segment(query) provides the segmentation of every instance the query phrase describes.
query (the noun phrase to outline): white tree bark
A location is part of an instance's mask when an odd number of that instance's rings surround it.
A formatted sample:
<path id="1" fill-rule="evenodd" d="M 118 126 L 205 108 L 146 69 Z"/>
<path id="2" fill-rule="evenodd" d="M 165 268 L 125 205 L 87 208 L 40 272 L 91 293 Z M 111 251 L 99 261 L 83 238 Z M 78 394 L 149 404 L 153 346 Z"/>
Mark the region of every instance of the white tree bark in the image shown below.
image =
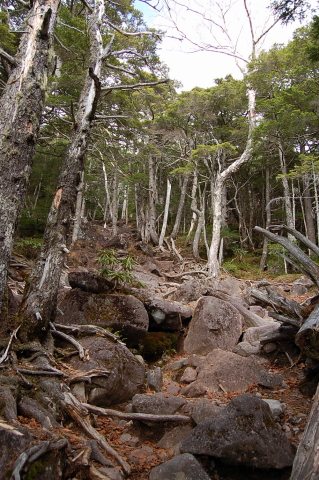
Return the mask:
<path id="1" fill-rule="evenodd" d="M 247 91 L 248 99 L 249 125 L 249 133 L 246 146 L 241 156 L 224 170 L 217 173 L 215 181 L 213 219 L 213 228 L 212 239 L 209 252 L 207 266 L 209 275 L 213 277 L 219 276 L 220 266 L 218 256 L 220 241 L 220 232 L 222 224 L 222 196 L 223 188 L 226 182 L 234 172 L 236 172 L 242 165 L 250 160 L 252 152 L 252 132 L 255 126 L 255 101 L 256 93 L 252 88 Z"/>
<path id="2" fill-rule="evenodd" d="M 168 177 L 167 179 L 167 189 L 165 205 L 163 222 L 162 227 L 162 228 L 158 244 L 161 247 L 163 243 L 165 234 L 166 232 L 167 224 L 169 209 L 170 202 L 171 188 L 171 183 Z"/>

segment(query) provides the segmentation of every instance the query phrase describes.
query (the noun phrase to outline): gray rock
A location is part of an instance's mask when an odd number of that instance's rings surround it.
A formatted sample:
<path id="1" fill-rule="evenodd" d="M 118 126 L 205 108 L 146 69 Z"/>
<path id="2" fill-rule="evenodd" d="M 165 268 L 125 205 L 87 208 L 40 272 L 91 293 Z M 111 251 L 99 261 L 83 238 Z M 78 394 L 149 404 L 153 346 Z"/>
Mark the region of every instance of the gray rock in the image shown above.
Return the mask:
<path id="1" fill-rule="evenodd" d="M 193 429 L 191 426 L 180 426 L 176 427 L 172 430 L 166 433 L 156 445 L 158 448 L 169 449 L 173 448 L 173 447 L 178 445 L 183 438 L 190 434 Z"/>
<path id="2" fill-rule="evenodd" d="M 185 396 L 189 398 L 195 398 L 199 397 L 203 395 L 207 392 L 207 387 L 203 384 L 199 382 L 192 382 L 191 384 L 181 390 L 180 393 Z"/>
<path id="3" fill-rule="evenodd" d="M 196 301 L 201 297 L 205 295 L 207 291 L 207 286 L 203 284 L 200 280 L 196 279 L 192 279 L 192 280 L 185 282 L 177 288 L 174 293 L 172 298 L 176 301 L 187 303 L 194 301 Z"/>
<path id="4" fill-rule="evenodd" d="M 121 344 L 114 342 L 102 337 L 91 336 L 81 338 L 80 342 L 84 348 L 88 350 L 90 355 L 90 360 L 86 362 L 81 361 L 78 357 L 74 357 L 69 360 L 69 364 L 76 368 L 84 373 L 89 370 L 98 368 L 111 372 L 106 376 L 98 376 L 92 377 L 91 382 L 87 387 L 89 391 L 88 396 L 89 403 L 100 406 L 107 406 L 125 401 L 131 399 L 137 392 L 144 382 L 145 368 L 128 349 L 128 348 Z"/>
<path id="5" fill-rule="evenodd" d="M 260 385 L 267 388 L 274 389 L 277 387 L 281 386 L 284 379 L 282 375 L 278 374 L 272 374 L 271 372 L 265 371 L 261 371 L 259 376 L 258 383 Z"/>
<path id="6" fill-rule="evenodd" d="M 178 410 L 178 409 L 188 402 L 184 399 L 179 397 L 169 396 L 165 394 L 161 393 L 156 393 L 150 396 L 141 394 L 137 394 L 133 396 L 132 403 L 132 408 L 133 412 L 146 413 L 162 415 L 167 414 L 175 414 Z"/>
<path id="7" fill-rule="evenodd" d="M 144 303 L 145 307 L 148 312 L 150 319 L 150 327 L 160 328 L 162 330 L 168 330 L 173 331 L 182 329 L 182 321 L 191 317 L 193 313 L 191 308 L 182 304 L 178 302 L 166 300 L 159 298 L 153 297 L 149 297 Z"/>
<path id="8" fill-rule="evenodd" d="M 133 346 L 138 344 L 145 336 L 148 330 L 149 324 L 149 320 L 148 315 L 141 301 L 131 295 L 117 295 L 95 294 L 83 291 L 79 289 L 68 290 L 59 304 L 59 310 L 56 317 L 56 322 L 67 325 L 72 324 L 91 324 L 106 328 L 110 328 L 121 333 L 128 346 Z"/>
<path id="9" fill-rule="evenodd" d="M 278 348 L 277 344 L 273 342 L 270 342 L 262 346 L 263 353 L 264 352 L 268 354 L 273 352 L 277 350 Z"/>
<path id="10" fill-rule="evenodd" d="M 219 290 L 225 293 L 230 295 L 235 296 L 239 294 L 243 294 L 246 290 L 247 286 L 243 284 L 243 282 L 236 279 L 236 278 L 231 277 L 228 277 L 224 278 L 216 278 L 212 280 L 210 284 L 215 290 Z"/>
<path id="11" fill-rule="evenodd" d="M 114 287 L 114 283 L 92 272 L 86 271 L 77 271 L 68 273 L 68 281 L 70 285 L 73 289 L 78 288 L 85 292 L 89 292 L 97 294 L 104 293 L 109 293 Z"/>
<path id="12" fill-rule="evenodd" d="M 292 297 L 296 296 L 303 295 L 308 292 L 308 289 L 303 285 L 294 283 L 291 288 L 289 292 L 289 296 Z"/>
<path id="13" fill-rule="evenodd" d="M 189 365 L 189 359 L 187 358 L 182 358 L 178 360 L 174 362 L 173 362 L 167 366 L 171 371 L 176 371 L 185 366 Z"/>
<path id="14" fill-rule="evenodd" d="M 269 406 L 254 395 L 247 393 L 233 398 L 222 410 L 219 414 L 197 425 L 190 435 L 180 442 L 180 451 L 196 454 L 213 456 L 221 459 L 225 464 L 236 465 L 243 465 L 258 468 L 272 468 L 281 469 L 292 465 L 294 455 L 289 441 L 273 418 Z"/>
<path id="15" fill-rule="evenodd" d="M 246 330 L 243 336 L 243 341 L 247 342 L 251 344 L 256 341 L 260 341 L 261 338 L 263 334 L 273 332 L 271 331 L 276 331 L 280 328 L 280 324 L 277 322 L 273 322 L 263 326 L 257 327 L 251 327 Z"/>
<path id="16" fill-rule="evenodd" d="M 196 380 L 197 374 L 197 373 L 195 369 L 191 367 L 187 367 L 184 372 L 180 380 L 181 383 L 185 383 L 188 384 Z"/>
<path id="17" fill-rule="evenodd" d="M 105 475 L 105 478 L 107 478 L 111 480 L 123 480 L 123 478 L 124 478 L 122 474 L 118 469 L 114 468 L 105 467 L 101 467 L 96 469 L 104 475 Z"/>
<path id="18" fill-rule="evenodd" d="M 200 464 L 193 455 L 187 454 L 178 455 L 166 462 L 153 468 L 150 473 L 149 479 L 152 480 L 210 480 L 210 478 Z"/>
<path id="19" fill-rule="evenodd" d="M 282 416 L 286 409 L 286 404 L 281 402 L 277 400 L 271 399 L 261 399 L 269 405 L 271 412 L 273 416 L 276 421 L 279 421 L 281 416 Z"/>
<path id="20" fill-rule="evenodd" d="M 208 297 L 203 297 L 199 300 L 195 310 L 194 315 L 190 323 L 189 330 L 184 343 L 184 349 L 186 353 L 203 355 L 207 354 L 216 348 L 229 349 L 233 348 L 237 343 L 242 332 L 242 317 L 235 308 L 229 303 L 210 296 Z"/>
<path id="21" fill-rule="evenodd" d="M 178 383 L 171 381 L 173 382 L 169 382 L 166 388 L 166 392 L 172 395 L 175 395 L 179 393 L 181 389 Z"/>
<path id="22" fill-rule="evenodd" d="M 260 349 L 260 345 L 251 345 L 250 343 L 246 342 L 239 342 L 232 350 L 232 352 L 242 356 L 247 357 L 251 355 L 256 355 L 259 353 Z"/>
<path id="23" fill-rule="evenodd" d="M 194 404 L 192 412 L 192 418 L 196 424 L 197 424 L 209 418 L 210 418 L 220 412 L 223 407 L 223 406 L 216 405 L 215 403 L 202 399 L 198 399 Z"/>
<path id="24" fill-rule="evenodd" d="M 260 371 L 264 369 L 260 364 L 251 357 L 243 357 L 234 353 L 218 349 L 216 349 L 205 357 L 205 361 L 202 362 L 197 369 L 198 372 L 196 381 L 185 388 L 194 388 L 198 385 L 205 388 L 208 392 L 220 392 L 225 390 L 229 393 L 236 392 L 243 392 L 253 383 L 258 382 Z M 185 392 L 184 388 L 181 393 Z M 190 394 L 188 390 L 187 396 Z"/>
<path id="25" fill-rule="evenodd" d="M 161 390 L 163 385 L 163 381 L 162 372 L 160 367 L 155 367 L 155 369 L 153 370 L 149 370 L 147 373 L 147 382 L 150 389 L 160 393 Z"/>

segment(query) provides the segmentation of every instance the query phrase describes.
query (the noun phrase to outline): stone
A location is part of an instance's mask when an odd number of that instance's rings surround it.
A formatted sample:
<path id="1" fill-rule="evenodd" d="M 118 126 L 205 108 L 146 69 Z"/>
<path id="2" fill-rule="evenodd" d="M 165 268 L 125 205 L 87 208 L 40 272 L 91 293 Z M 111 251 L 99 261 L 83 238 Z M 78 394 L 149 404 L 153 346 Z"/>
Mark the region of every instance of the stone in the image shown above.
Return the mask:
<path id="1" fill-rule="evenodd" d="M 240 281 L 233 277 L 229 277 L 223 278 L 219 277 L 211 280 L 210 284 L 213 289 L 221 291 L 229 295 L 234 296 L 239 295 L 244 293 L 247 287 L 248 286 L 244 285 L 242 281 Z"/>
<path id="2" fill-rule="evenodd" d="M 268 354 L 276 351 L 278 348 L 277 344 L 273 342 L 270 342 L 262 346 L 262 348 L 263 352 Z"/>
<path id="3" fill-rule="evenodd" d="M 199 382 L 192 382 L 191 384 L 181 390 L 180 393 L 185 396 L 189 398 L 195 398 L 199 397 L 203 395 L 207 392 L 207 387 L 201 383 Z"/>
<path id="4" fill-rule="evenodd" d="M 193 301 L 197 301 L 201 297 L 205 295 L 207 291 L 207 286 L 203 284 L 200 280 L 196 279 L 192 279 L 186 282 L 185 282 L 177 288 L 172 296 L 173 300 L 180 302 L 189 303 Z"/>
<path id="5" fill-rule="evenodd" d="M 132 399 L 132 408 L 133 412 L 143 413 L 147 413 L 160 415 L 164 415 L 175 414 L 178 410 L 178 409 L 188 402 L 180 397 L 169 396 L 163 393 L 156 393 L 150 396 L 141 394 L 136 394 Z"/>
<path id="6" fill-rule="evenodd" d="M 202 399 L 198 399 L 194 404 L 192 412 L 192 418 L 196 424 L 197 424 L 215 415 L 220 412 L 223 407 L 224 406 L 217 405 L 213 402 Z"/>
<path id="7" fill-rule="evenodd" d="M 169 382 L 167 386 L 166 387 L 166 392 L 172 395 L 175 395 L 179 393 L 181 389 L 179 385 L 175 382 Z"/>
<path id="8" fill-rule="evenodd" d="M 156 366 L 154 370 L 149 370 L 147 373 L 147 379 L 148 387 L 156 392 L 160 392 L 162 388 L 163 384 L 163 380 L 161 368 Z"/>
<path id="9" fill-rule="evenodd" d="M 274 399 L 261 399 L 269 405 L 271 412 L 273 416 L 276 421 L 279 421 L 281 416 L 282 416 L 286 409 L 286 404 Z"/>
<path id="10" fill-rule="evenodd" d="M 98 294 L 103 293 L 108 293 L 114 289 L 114 283 L 107 280 L 107 279 L 100 276 L 92 272 L 86 271 L 77 271 L 68 273 L 68 282 L 72 288 L 78 288 L 85 292 L 89 292 Z"/>
<path id="11" fill-rule="evenodd" d="M 178 445 L 183 438 L 190 434 L 193 428 L 192 427 L 188 425 L 189 426 L 178 426 L 174 428 L 165 434 L 157 444 L 157 448 L 170 449 L 171 449 Z"/>
<path id="12" fill-rule="evenodd" d="M 258 354 L 260 350 L 260 344 L 256 345 L 252 345 L 248 342 L 239 342 L 232 350 L 232 352 L 242 356 L 247 357 L 251 355 L 258 355 Z"/>
<path id="13" fill-rule="evenodd" d="M 165 299 L 154 297 L 149 297 L 144 303 L 145 307 L 148 312 L 150 320 L 150 327 L 163 330 L 177 331 L 182 328 L 182 322 L 192 316 L 193 312 L 192 308 L 175 301 L 163 300 Z"/>
<path id="14" fill-rule="evenodd" d="M 237 343 L 242 333 L 242 325 L 243 327 L 242 317 L 236 309 L 228 302 L 210 296 L 208 297 L 202 297 L 198 302 L 192 319 L 189 326 L 189 330 L 184 342 L 184 351 L 188 354 L 192 354 L 205 355 L 217 348 L 221 348 L 226 350 L 234 347 Z"/>
<path id="15" fill-rule="evenodd" d="M 189 359 L 187 358 L 182 358 L 178 360 L 167 365 L 167 368 L 172 371 L 176 371 L 180 369 L 185 366 L 189 365 Z"/>
<path id="16" fill-rule="evenodd" d="M 282 386 L 282 383 L 284 380 L 283 376 L 279 374 L 274 374 L 270 372 L 263 370 L 262 370 L 259 375 L 258 384 L 262 386 L 270 389 L 274 389 L 280 386 Z"/>
<path id="17" fill-rule="evenodd" d="M 233 398 L 217 415 L 205 420 L 196 426 L 190 435 L 182 440 L 180 444 L 181 451 L 194 454 L 207 455 L 220 458 L 223 463 L 231 465 L 241 465 L 250 467 L 267 469 L 272 468 L 281 469 L 292 465 L 294 456 L 290 442 L 282 431 L 280 427 L 274 420 L 268 405 L 256 396 L 248 393 Z"/>
<path id="18" fill-rule="evenodd" d="M 89 351 L 90 360 L 86 362 L 81 361 L 78 356 L 70 358 L 68 362 L 71 366 L 85 373 L 87 371 L 94 369 L 100 369 L 109 371 L 108 376 L 96 376 L 92 377 L 91 382 L 87 385 L 88 395 L 88 402 L 98 406 L 104 407 L 123 402 L 132 398 L 143 384 L 144 380 L 145 371 L 144 367 L 129 350 L 126 346 L 112 341 L 106 338 L 97 336 L 81 337 L 80 342 L 85 349 Z"/>
<path id="19" fill-rule="evenodd" d="M 308 292 L 308 290 L 305 285 L 294 283 L 291 288 L 289 292 L 289 296 L 292 297 L 303 295 Z"/>
<path id="20" fill-rule="evenodd" d="M 127 346 L 135 346 L 144 338 L 148 330 L 149 324 L 149 318 L 142 302 L 132 295 L 118 295 L 96 294 L 83 291 L 79 289 L 68 290 L 59 304 L 59 310 L 56 316 L 56 322 L 66 325 L 75 324 L 91 324 L 105 328 L 110 328 L 121 333 L 122 337 L 126 339 Z"/>
<path id="21" fill-rule="evenodd" d="M 164 463 L 153 468 L 150 472 L 149 480 L 210 480 L 210 478 L 207 474 L 203 468 L 193 455 L 187 453 L 182 455 L 178 455 L 174 457 L 170 460 Z"/>
<path id="22" fill-rule="evenodd" d="M 197 379 L 185 389 L 180 392 L 189 396 L 189 392 L 198 385 L 202 388 L 209 392 L 226 392 L 231 393 L 244 391 L 253 383 L 258 382 L 260 371 L 264 369 L 260 364 L 251 357 L 243 357 L 234 353 L 218 349 L 216 349 L 206 356 L 205 361 L 202 362 L 197 369 Z"/>
<path id="23" fill-rule="evenodd" d="M 261 338 L 263 334 L 277 331 L 280 327 L 280 324 L 277 322 L 273 322 L 263 326 L 257 327 L 251 327 L 246 330 L 243 336 L 243 341 L 247 342 L 251 344 L 256 341 L 260 341 Z"/>
<path id="24" fill-rule="evenodd" d="M 111 480 L 123 480 L 123 478 L 124 478 L 122 474 L 118 469 L 114 468 L 104 467 L 99 467 L 101 468 L 97 468 L 97 469 L 101 474 L 105 476 L 104 478 L 107 478 Z"/>
<path id="25" fill-rule="evenodd" d="M 196 380 L 197 374 L 197 373 L 195 369 L 191 367 L 186 367 L 186 368 L 180 380 L 181 383 L 185 383 L 188 384 Z"/>

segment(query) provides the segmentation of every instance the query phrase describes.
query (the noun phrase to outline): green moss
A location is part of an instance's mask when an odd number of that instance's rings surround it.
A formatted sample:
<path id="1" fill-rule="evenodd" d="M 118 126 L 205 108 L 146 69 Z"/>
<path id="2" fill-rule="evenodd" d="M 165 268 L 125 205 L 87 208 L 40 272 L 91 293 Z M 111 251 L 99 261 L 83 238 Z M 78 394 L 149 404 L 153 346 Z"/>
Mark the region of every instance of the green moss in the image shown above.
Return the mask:
<path id="1" fill-rule="evenodd" d="M 163 353 L 171 351 L 176 349 L 178 340 L 178 333 L 160 332 L 148 332 L 145 337 L 141 342 L 143 350 L 143 356 L 146 358 L 158 358 L 163 355 Z"/>
<path id="2" fill-rule="evenodd" d="M 29 469 L 25 477 L 25 480 L 36 480 L 40 478 L 41 478 L 41 474 L 44 472 L 45 468 L 41 460 L 37 460 L 39 461 L 34 462 Z"/>

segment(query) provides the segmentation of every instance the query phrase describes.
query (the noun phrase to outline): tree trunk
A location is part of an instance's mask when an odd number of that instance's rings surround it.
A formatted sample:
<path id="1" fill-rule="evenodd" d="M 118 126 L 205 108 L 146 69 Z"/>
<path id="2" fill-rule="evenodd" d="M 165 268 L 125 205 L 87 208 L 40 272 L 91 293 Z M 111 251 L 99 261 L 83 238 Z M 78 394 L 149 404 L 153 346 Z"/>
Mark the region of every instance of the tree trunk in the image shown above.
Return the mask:
<path id="1" fill-rule="evenodd" d="M 296 345 L 299 347 L 306 356 L 318 360 L 319 358 L 319 306 L 317 306 L 302 325 L 297 334 L 295 340 Z"/>
<path id="2" fill-rule="evenodd" d="M 290 480 L 318 480 L 319 476 L 319 425 L 318 421 L 319 415 L 319 385 L 314 397 L 312 407 L 302 439 L 297 450 L 292 469 Z"/>
<path id="3" fill-rule="evenodd" d="M 218 255 L 220 240 L 221 216 L 221 205 L 217 205 L 219 201 L 221 204 L 222 193 L 222 189 L 229 177 L 239 169 L 242 165 L 250 160 L 252 152 L 252 132 L 255 126 L 255 98 L 256 92 L 251 88 L 248 92 L 249 129 L 249 133 L 245 149 L 241 156 L 227 168 L 221 172 L 218 171 L 215 182 L 215 193 L 213 217 L 213 234 L 207 262 L 208 272 L 210 276 L 214 277 L 218 276 L 220 268 L 218 259 Z"/>
<path id="4" fill-rule="evenodd" d="M 74 212 L 74 207 L 84 165 L 84 159 L 90 137 L 90 133 L 101 88 L 99 77 L 101 72 L 103 47 L 100 29 L 104 11 L 104 1 L 96 0 L 90 20 L 89 30 L 90 34 L 90 54 L 91 66 L 85 80 L 84 86 L 81 93 L 73 131 L 64 161 L 56 190 L 48 217 L 40 256 L 33 270 L 26 288 L 19 314 L 23 322 L 23 326 L 20 332 L 23 339 L 37 335 L 41 338 L 48 327 L 49 322 L 54 319 L 60 276 L 64 264 L 65 254 L 69 252 L 66 247 L 70 226 L 71 217 Z"/>
<path id="5" fill-rule="evenodd" d="M 181 194 L 180 198 L 177 212 L 175 222 L 171 236 L 171 238 L 175 240 L 177 236 L 180 226 L 183 210 L 184 208 L 187 189 L 188 181 L 188 176 L 186 175 L 183 177 L 181 189 Z"/>
<path id="6" fill-rule="evenodd" d="M 119 192 L 118 171 L 118 164 L 117 159 L 113 157 L 114 163 L 113 185 L 112 204 L 112 235 L 115 236 L 117 235 L 117 229 L 118 213 L 119 201 L 118 196 Z"/>
<path id="7" fill-rule="evenodd" d="M 312 203 L 310 190 L 310 186 L 309 173 L 307 173 L 302 177 L 303 185 L 303 198 L 304 210 L 306 230 L 306 235 L 308 239 L 316 245 L 316 234 L 313 216 L 312 213 Z"/>
<path id="8" fill-rule="evenodd" d="M 154 245 L 158 245 L 159 240 L 158 235 L 156 231 L 156 194 L 157 190 L 156 185 L 157 187 L 156 178 L 156 158 L 150 154 L 149 159 L 149 194 L 148 217 L 148 225 L 149 235 L 151 240 Z"/>
<path id="9" fill-rule="evenodd" d="M 35 151 L 47 87 L 47 78 L 49 73 L 52 53 L 53 34 L 60 0 L 35 0 L 26 20 L 18 52 L 15 58 L 15 64 L 6 86 L 3 91 L 0 102 L 1 115 L 0 120 L 0 169 L 1 173 L 0 182 L 0 313 L 4 307 L 7 275 L 7 268 L 12 248 L 15 231 L 25 197 Z"/>
<path id="10" fill-rule="evenodd" d="M 266 221 L 265 228 L 268 229 L 271 223 L 271 217 L 270 194 L 270 169 L 269 165 L 266 165 L 265 180 L 266 180 L 265 189 L 265 199 L 266 207 L 265 205 L 266 217 Z M 268 237 L 264 235 L 263 246 L 262 256 L 261 258 L 259 270 L 264 271 L 265 269 L 268 253 Z"/>
<path id="11" fill-rule="evenodd" d="M 82 205 L 84 200 L 83 197 L 83 186 L 84 170 L 81 175 L 81 180 L 78 189 L 76 200 L 76 205 L 74 219 L 74 225 L 73 229 L 71 246 L 73 246 L 77 240 L 81 224 Z"/>
<path id="12" fill-rule="evenodd" d="M 158 245 L 161 247 L 163 243 L 165 234 L 166 232 L 167 224 L 169 209 L 170 200 L 171 190 L 171 183 L 169 179 L 167 177 L 167 190 L 165 206 L 164 213 L 163 223 Z"/>

